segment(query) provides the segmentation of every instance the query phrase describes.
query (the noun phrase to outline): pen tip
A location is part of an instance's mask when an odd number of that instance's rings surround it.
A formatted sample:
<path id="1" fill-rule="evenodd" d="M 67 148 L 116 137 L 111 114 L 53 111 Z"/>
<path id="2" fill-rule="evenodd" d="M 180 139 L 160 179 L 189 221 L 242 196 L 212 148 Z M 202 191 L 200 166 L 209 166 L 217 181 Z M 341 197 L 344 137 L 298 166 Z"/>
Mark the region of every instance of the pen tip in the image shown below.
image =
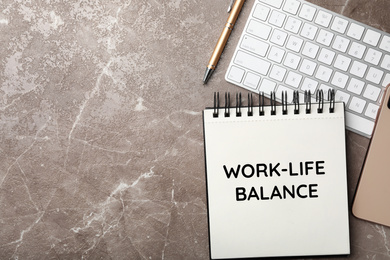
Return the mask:
<path id="1" fill-rule="evenodd" d="M 234 0 L 231 0 L 227 10 L 227 13 L 231 13 L 230 12 L 233 6 L 234 2 Z"/>
<path id="2" fill-rule="evenodd" d="M 204 85 L 207 84 L 208 81 L 212 74 L 214 70 L 207 67 L 204 75 L 203 82 Z"/>

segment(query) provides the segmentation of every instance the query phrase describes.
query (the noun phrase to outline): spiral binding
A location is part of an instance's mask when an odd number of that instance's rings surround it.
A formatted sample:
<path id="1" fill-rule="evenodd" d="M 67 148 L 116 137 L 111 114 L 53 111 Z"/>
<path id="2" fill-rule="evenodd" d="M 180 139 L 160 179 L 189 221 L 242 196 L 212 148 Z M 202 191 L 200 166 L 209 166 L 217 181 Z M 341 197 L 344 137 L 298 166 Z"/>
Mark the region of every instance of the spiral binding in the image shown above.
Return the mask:
<path id="1" fill-rule="evenodd" d="M 322 89 L 316 92 L 317 113 L 321 114 L 324 110 L 324 93 Z M 309 114 L 312 112 L 311 91 L 304 91 L 304 97 L 305 113 Z M 334 113 L 335 107 L 335 93 L 333 89 L 329 89 L 328 92 L 329 113 Z M 258 100 L 259 116 L 265 116 L 265 111 L 264 109 L 265 105 L 264 92 L 259 92 L 258 96 Z M 236 93 L 236 104 L 235 109 L 236 113 L 236 117 L 242 117 L 242 97 L 241 93 Z M 248 93 L 247 108 L 247 116 L 254 116 L 254 111 L 253 109 L 255 105 L 252 93 Z M 219 97 L 219 92 L 214 92 L 214 98 L 213 117 L 219 117 L 220 104 Z M 226 91 L 225 96 L 224 117 L 230 117 L 231 104 L 230 99 L 230 93 Z M 294 114 L 299 114 L 300 112 L 299 92 L 294 90 L 292 102 L 294 106 Z M 273 90 L 270 94 L 270 115 L 276 115 L 276 105 L 277 107 L 276 95 Z M 288 106 L 287 97 L 287 91 L 282 91 L 281 95 L 282 111 L 283 116 L 288 114 L 287 104 Z"/>
<path id="2" fill-rule="evenodd" d="M 225 93 L 225 117 L 230 117 L 230 93 Z"/>
<path id="3" fill-rule="evenodd" d="M 306 114 L 310 114 L 311 112 L 311 94 L 310 90 L 308 91 L 305 90 L 304 95 L 304 102 L 306 106 Z"/>
<path id="4" fill-rule="evenodd" d="M 213 116 L 214 118 L 219 117 L 219 92 L 214 92 L 214 109 Z"/>
<path id="5" fill-rule="evenodd" d="M 299 114 L 299 93 L 298 91 L 294 91 L 293 94 L 294 111 L 294 114 Z"/>
<path id="6" fill-rule="evenodd" d="M 265 103 L 264 98 L 264 94 L 265 93 L 261 92 L 259 94 L 259 116 L 264 116 L 265 112 L 264 111 L 264 105 Z"/>
<path id="7" fill-rule="evenodd" d="M 241 93 L 236 93 L 236 117 L 241 117 L 242 113 L 241 115 L 241 106 L 242 102 Z"/>
<path id="8" fill-rule="evenodd" d="M 276 115 L 276 99 L 275 92 L 271 92 L 270 99 L 271 103 L 270 101 L 271 109 L 271 115 Z"/>

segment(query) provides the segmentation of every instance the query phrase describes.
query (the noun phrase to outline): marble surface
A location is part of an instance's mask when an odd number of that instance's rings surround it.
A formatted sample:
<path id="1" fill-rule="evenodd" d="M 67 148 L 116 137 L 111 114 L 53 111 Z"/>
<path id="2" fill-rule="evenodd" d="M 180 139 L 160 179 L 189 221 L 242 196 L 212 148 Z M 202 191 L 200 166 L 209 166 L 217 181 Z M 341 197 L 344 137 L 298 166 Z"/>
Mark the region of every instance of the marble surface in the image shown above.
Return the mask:
<path id="1" fill-rule="evenodd" d="M 123 1 L 73 0 L 69 1 L 51 0 L 34 1 L 22 0 L 0 0 L 0 259 L 208 259 L 208 236 L 202 122 L 201 112 L 204 107 L 211 106 L 213 91 L 244 91 L 224 81 L 224 74 L 253 1 L 248 0 L 216 71 L 208 85 L 203 86 L 201 81 L 207 62 L 227 16 L 226 11 L 229 0 L 151 0 Z M 351 216 L 351 254 L 347 259 L 390 259 L 390 228 L 359 220 Z M 390 33 L 388 14 L 390 2 L 386 0 L 310 0 L 317 4 Z M 348 177 L 350 201 L 353 196 L 369 140 L 348 131 L 347 136 Z"/>

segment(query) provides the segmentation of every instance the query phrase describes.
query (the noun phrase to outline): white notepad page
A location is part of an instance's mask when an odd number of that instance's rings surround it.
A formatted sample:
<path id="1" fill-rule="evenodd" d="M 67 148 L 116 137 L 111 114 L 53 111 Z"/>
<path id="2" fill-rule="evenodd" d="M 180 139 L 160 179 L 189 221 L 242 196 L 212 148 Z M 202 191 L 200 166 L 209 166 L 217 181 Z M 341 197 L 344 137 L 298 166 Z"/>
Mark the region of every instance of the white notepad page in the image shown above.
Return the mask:
<path id="1" fill-rule="evenodd" d="M 305 114 L 305 105 L 300 105 L 300 114 L 294 114 L 294 105 L 288 105 L 288 115 L 282 115 L 282 107 L 276 106 L 276 115 L 270 115 L 270 107 L 265 107 L 265 116 L 258 116 L 259 110 L 255 107 L 253 116 L 246 116 L 247 108 L 242 108 L 242 117 L 236 117 L 235 109 L 231 109 L 230 117 L 224 117 L 224 109 L 220 109 L 218 118 L 213 117 L 213 109 L 204 110 L 204 128 L 210 247 L 210 255 L 212 259 L 287 256 L 341 255 L 350 254 L 346 165 L 344 107 L 343 103 L 336 103 L 334 113 L 329 113 L 327 102 L 321 115 L 317 113 L 315 103 L 310 114 Z"/>

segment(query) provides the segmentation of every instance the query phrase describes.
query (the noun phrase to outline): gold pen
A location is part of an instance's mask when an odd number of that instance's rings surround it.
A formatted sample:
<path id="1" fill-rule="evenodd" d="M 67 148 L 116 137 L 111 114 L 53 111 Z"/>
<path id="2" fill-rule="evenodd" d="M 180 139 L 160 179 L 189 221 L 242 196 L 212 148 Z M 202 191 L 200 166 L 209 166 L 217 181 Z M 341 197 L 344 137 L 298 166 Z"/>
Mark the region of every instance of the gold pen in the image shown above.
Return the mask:
<path id="1" fill-rule="evenodd" d="M 244 0 L 232 0 L 231 4 L 229 6 L 228 13 L 230 10 L 230 14 L 223 30 L 216 45 L 208 64 L 204 75 L 203 82 L 205 85 L 209 79 L 214 71 L 229 37 L 244 3 L 246 1 Z"/>

